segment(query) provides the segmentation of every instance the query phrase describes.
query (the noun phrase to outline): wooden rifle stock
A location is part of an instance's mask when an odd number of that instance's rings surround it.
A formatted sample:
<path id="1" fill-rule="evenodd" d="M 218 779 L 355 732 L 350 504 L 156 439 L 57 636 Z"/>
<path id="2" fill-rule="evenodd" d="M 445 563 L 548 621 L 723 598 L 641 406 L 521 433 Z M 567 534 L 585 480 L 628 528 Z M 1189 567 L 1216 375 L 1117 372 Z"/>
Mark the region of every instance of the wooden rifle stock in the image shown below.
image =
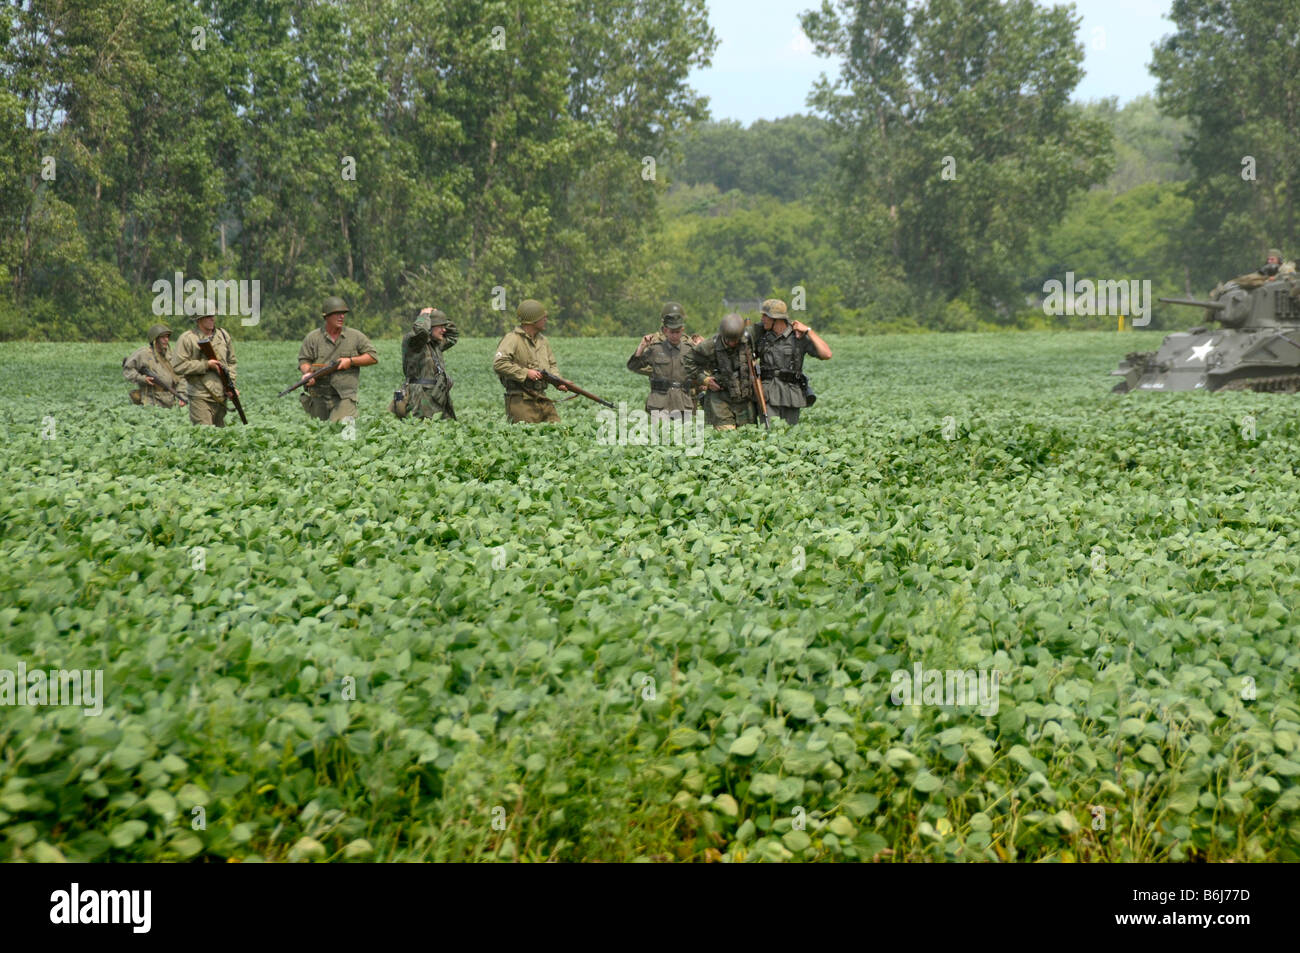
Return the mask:
<path id="1" fill-rule="evenodd" d="M 580 395 L 611 409 L 617 409 L 613 403 L 607 400 L 603 399 L 567 380 L 546 370 L 541 370 L 542 379 L 548 383 L 558 387 L 562 385 L 566 389 L 576 394 Z"/>
<path id="2" fill-rule="evenodd" d="M 218 361 L 210 337 L 198 340 L 198 347 L 207 359 L 218 362 L 218 373 L 229 398 L 234 406 L 242 423 L 247 425 L 247 419 L 233 382 L 224 364 Z"/>

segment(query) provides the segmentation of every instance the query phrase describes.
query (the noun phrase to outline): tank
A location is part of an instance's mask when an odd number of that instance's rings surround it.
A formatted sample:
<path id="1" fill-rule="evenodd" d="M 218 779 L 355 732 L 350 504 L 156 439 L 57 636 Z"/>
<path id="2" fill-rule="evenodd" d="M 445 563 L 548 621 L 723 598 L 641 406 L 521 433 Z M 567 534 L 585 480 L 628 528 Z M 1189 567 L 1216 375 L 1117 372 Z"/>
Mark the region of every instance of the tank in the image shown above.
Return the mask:
<path id="1" fill-rule="evenodd" d="M 1216 301 L 1161 297 L 1160 302 L 1203 309 L 1209 321 L 1217 322 L 1218 327 L 1198 327 L 1166 336 L 1156 352 L 1131 352 L 1110 375 L 1122 378 L 1112 392 L 1123 393 L 1135 390 L 1165 391 L 1220 390 L 1245 390 L 1293 393 L 1300 391 L 1300 276 L 1281 276 L 1250 290 L 1229 281 Z"/>

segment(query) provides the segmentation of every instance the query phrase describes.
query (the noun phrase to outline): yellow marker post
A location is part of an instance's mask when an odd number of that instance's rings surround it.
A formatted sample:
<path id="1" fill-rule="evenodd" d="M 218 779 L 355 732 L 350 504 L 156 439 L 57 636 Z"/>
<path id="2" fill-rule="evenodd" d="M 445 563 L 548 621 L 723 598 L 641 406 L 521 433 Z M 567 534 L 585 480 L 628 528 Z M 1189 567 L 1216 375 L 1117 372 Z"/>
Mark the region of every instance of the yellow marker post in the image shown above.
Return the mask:
<path id="1" fill-rule="evenodd" d="M 1122 314 L 1118 316 L 1118 323 L 1117 332 L 1122 332 L 1124 329 L 1124 317 Z"/>

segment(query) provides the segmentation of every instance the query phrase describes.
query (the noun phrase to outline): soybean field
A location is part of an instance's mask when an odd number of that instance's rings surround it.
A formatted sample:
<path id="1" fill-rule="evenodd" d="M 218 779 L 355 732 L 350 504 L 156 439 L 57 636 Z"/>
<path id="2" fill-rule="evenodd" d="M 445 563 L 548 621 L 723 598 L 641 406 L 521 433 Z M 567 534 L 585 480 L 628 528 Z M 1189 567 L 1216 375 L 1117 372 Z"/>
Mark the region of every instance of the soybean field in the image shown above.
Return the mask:
<path id="1" fill-rule="evenodd" d="M 385 408 L 401 375 L 398 341 L 379 341 L 381 364 L 361 370 L 360 416 L 353 426 L 315 422 L 279 390 L 296 381 L 297 343 L 242 342 L 232 326 L 248 427 L 192 428 L 186 415 L 130 405 L 119 362 L 137 344 L 0 344 L 0 859 L 95 861 L 463 860 L 558 861 L 1244 861 L 1300 859 L 1300 651 L 1293 608 L 1300 603 L 1300 420 L 1293 395 L 1111 393 L 1109 371 L 1127 351 L 1154 349 L 1159 332 L 829 337 L 835 358 L 806 367 L 819 398 L 799 426 L 703 433 L 700 444 L 612 442 L 600 407 L 581 398 L 559 404 L 561 425 L 510 427 L 490 364 L 496 339 L 466 339 L 447 354 L 459 422 L 397 421 Z M 561 373 L 616 403 L 640 408 L 648 385 L 624 366 L 635 340 L 570 338 L 551 327 Z M 100 710 L 21 697 L 20 670 L 102 672 Z"/>

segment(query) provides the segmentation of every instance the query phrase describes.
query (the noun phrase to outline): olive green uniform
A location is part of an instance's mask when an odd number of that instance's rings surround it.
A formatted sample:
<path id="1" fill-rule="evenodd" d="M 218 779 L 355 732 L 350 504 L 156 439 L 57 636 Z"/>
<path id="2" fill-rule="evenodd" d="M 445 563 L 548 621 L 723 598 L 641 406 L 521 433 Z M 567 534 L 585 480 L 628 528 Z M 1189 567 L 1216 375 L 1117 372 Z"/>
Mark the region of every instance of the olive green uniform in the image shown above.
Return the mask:
<path id="1" fill-rule="evenodd" d="M 452 382 L 446 370 L 443 352 L 454 346 L 460 335 L 454 324 L 447 322 L 444 339 L 440 341 L 431 333 L 432 325 L 429 316 L 421 315 L 414 322 L 412 328 L 402 339 L 402 362 L 405 385 L 407 415 L 423 418 L 439 416 L 446 418 L 451 416 L 450 393 Z"/>
<path id="2" fill-rule="evenodd" d="M 761 379 L 770 415 L 778 416 L 792 426 L 798 423 L 801 409 L 809 405 L 805 391 L 807 379 L 803 372 L 803 362 L 806 355 L 817 353 L 810 334 L 797 334 L 788 324 L 781 335 L 771 331 L 764 332 L 760 339 Z"/>
<path id="3" fill-rule="evenodd" d="M 199 349 L 200 336 L 195 328 L 184 332 L 178 340 L 173 361 L 176 373 L 186 378 L 188 407 L 192 424 L 223 427 L 227 408 L 225 391 L 218 372 L 208 367 L 207 359 Z M 224 328 L 214 328 L 211 343 L 217 360 L 225 366 L 233 385 L 237 382 L 236 360 L 230 335 Z"/>
<path id="4" fill-rule="evenodd" d="M 1254 290 L 1272 281 L 1296 274 L 1297 269 L 1295 261 L 1284 261 L 1278 267 L 1277 272 L 1271 274 L 1261 269 L 1253 272 L 1242 275 L 1216 286 L 1210 293 L 1210 300 L 1217 300 L 1233 285 L 1247 291 Z"/>
<path id="5" fill-rule="evenodd" d="M 545 397 L 546 382 L 529 380 L 526 372 L 530 369 L 547 370 L 558 376 L 558 368 L 555 357 L 544 334 L 538 331 L 534 337 L 529 337 L 521 324 L 503 337 L 496 351 L 493 367 L 505 389 L 506 412 L 512 423 L 560 422 L 560 417 L 553 401 Z"/>
<path id="6" fill-rule="evenodd" d="M 354 366 L 346 370 L 336 370 L 317 379 L 302 391 L 300 398 L 303 408 L 309 415 L 318 419 L 336 422 L 348 417 L 356 419 L 360 369 Z M 353 327 L 343 327 L 336 341 L 331 340 L 322 327 L 312 330 L 303 341 L 298 358 L 299 365 L 307 362 L 314 369 L 324 366 L 334 360 L 346 357 L 353 358 L 366 354 L 378 359 L 378 353 L 366 335 Z"/>
<path id="7" fill-rule="evenodd" d="M 716 427 L 731 427 L 757 423 L 755 393 L 747 364 L 747 355 L 751 340 L 747 331 L 735 347 L 727 347 L 720 334 L 704 340 L 686 353 L 684 363 L 692 385 L 703 385 L 705 378 L 712 376 L 722 389 L 718 391 L 705 390 L 701 396 L 708 423 Z"/>
<path id="8" fill-rule="evenodd" d="M 146 377 L 151 377 L 179 392 L 183 382 L 175 371 L 166 350 L 160 354 L 151 344 L 139 348 L 123 361 L 123 372 L 125 380 L 136 387 L 143 406 L 172 408 L 178 404 L 177 399 L 163 387 L 149 384 Z"/>
<path id="9" fill-rule="evenodd" d="M 671 344 L 661 331 L 655 333 L 651 342 L 640 356 L 633 354 L 626 363 L 629 371 L 650 376 L 651 390 L 644 405 L 647 413 L 694 412 L 695 403 L 691 395 L 692 388 L 685 364 L 685 358 L 692 346 L 684 336 L 677 347 Z"/>

